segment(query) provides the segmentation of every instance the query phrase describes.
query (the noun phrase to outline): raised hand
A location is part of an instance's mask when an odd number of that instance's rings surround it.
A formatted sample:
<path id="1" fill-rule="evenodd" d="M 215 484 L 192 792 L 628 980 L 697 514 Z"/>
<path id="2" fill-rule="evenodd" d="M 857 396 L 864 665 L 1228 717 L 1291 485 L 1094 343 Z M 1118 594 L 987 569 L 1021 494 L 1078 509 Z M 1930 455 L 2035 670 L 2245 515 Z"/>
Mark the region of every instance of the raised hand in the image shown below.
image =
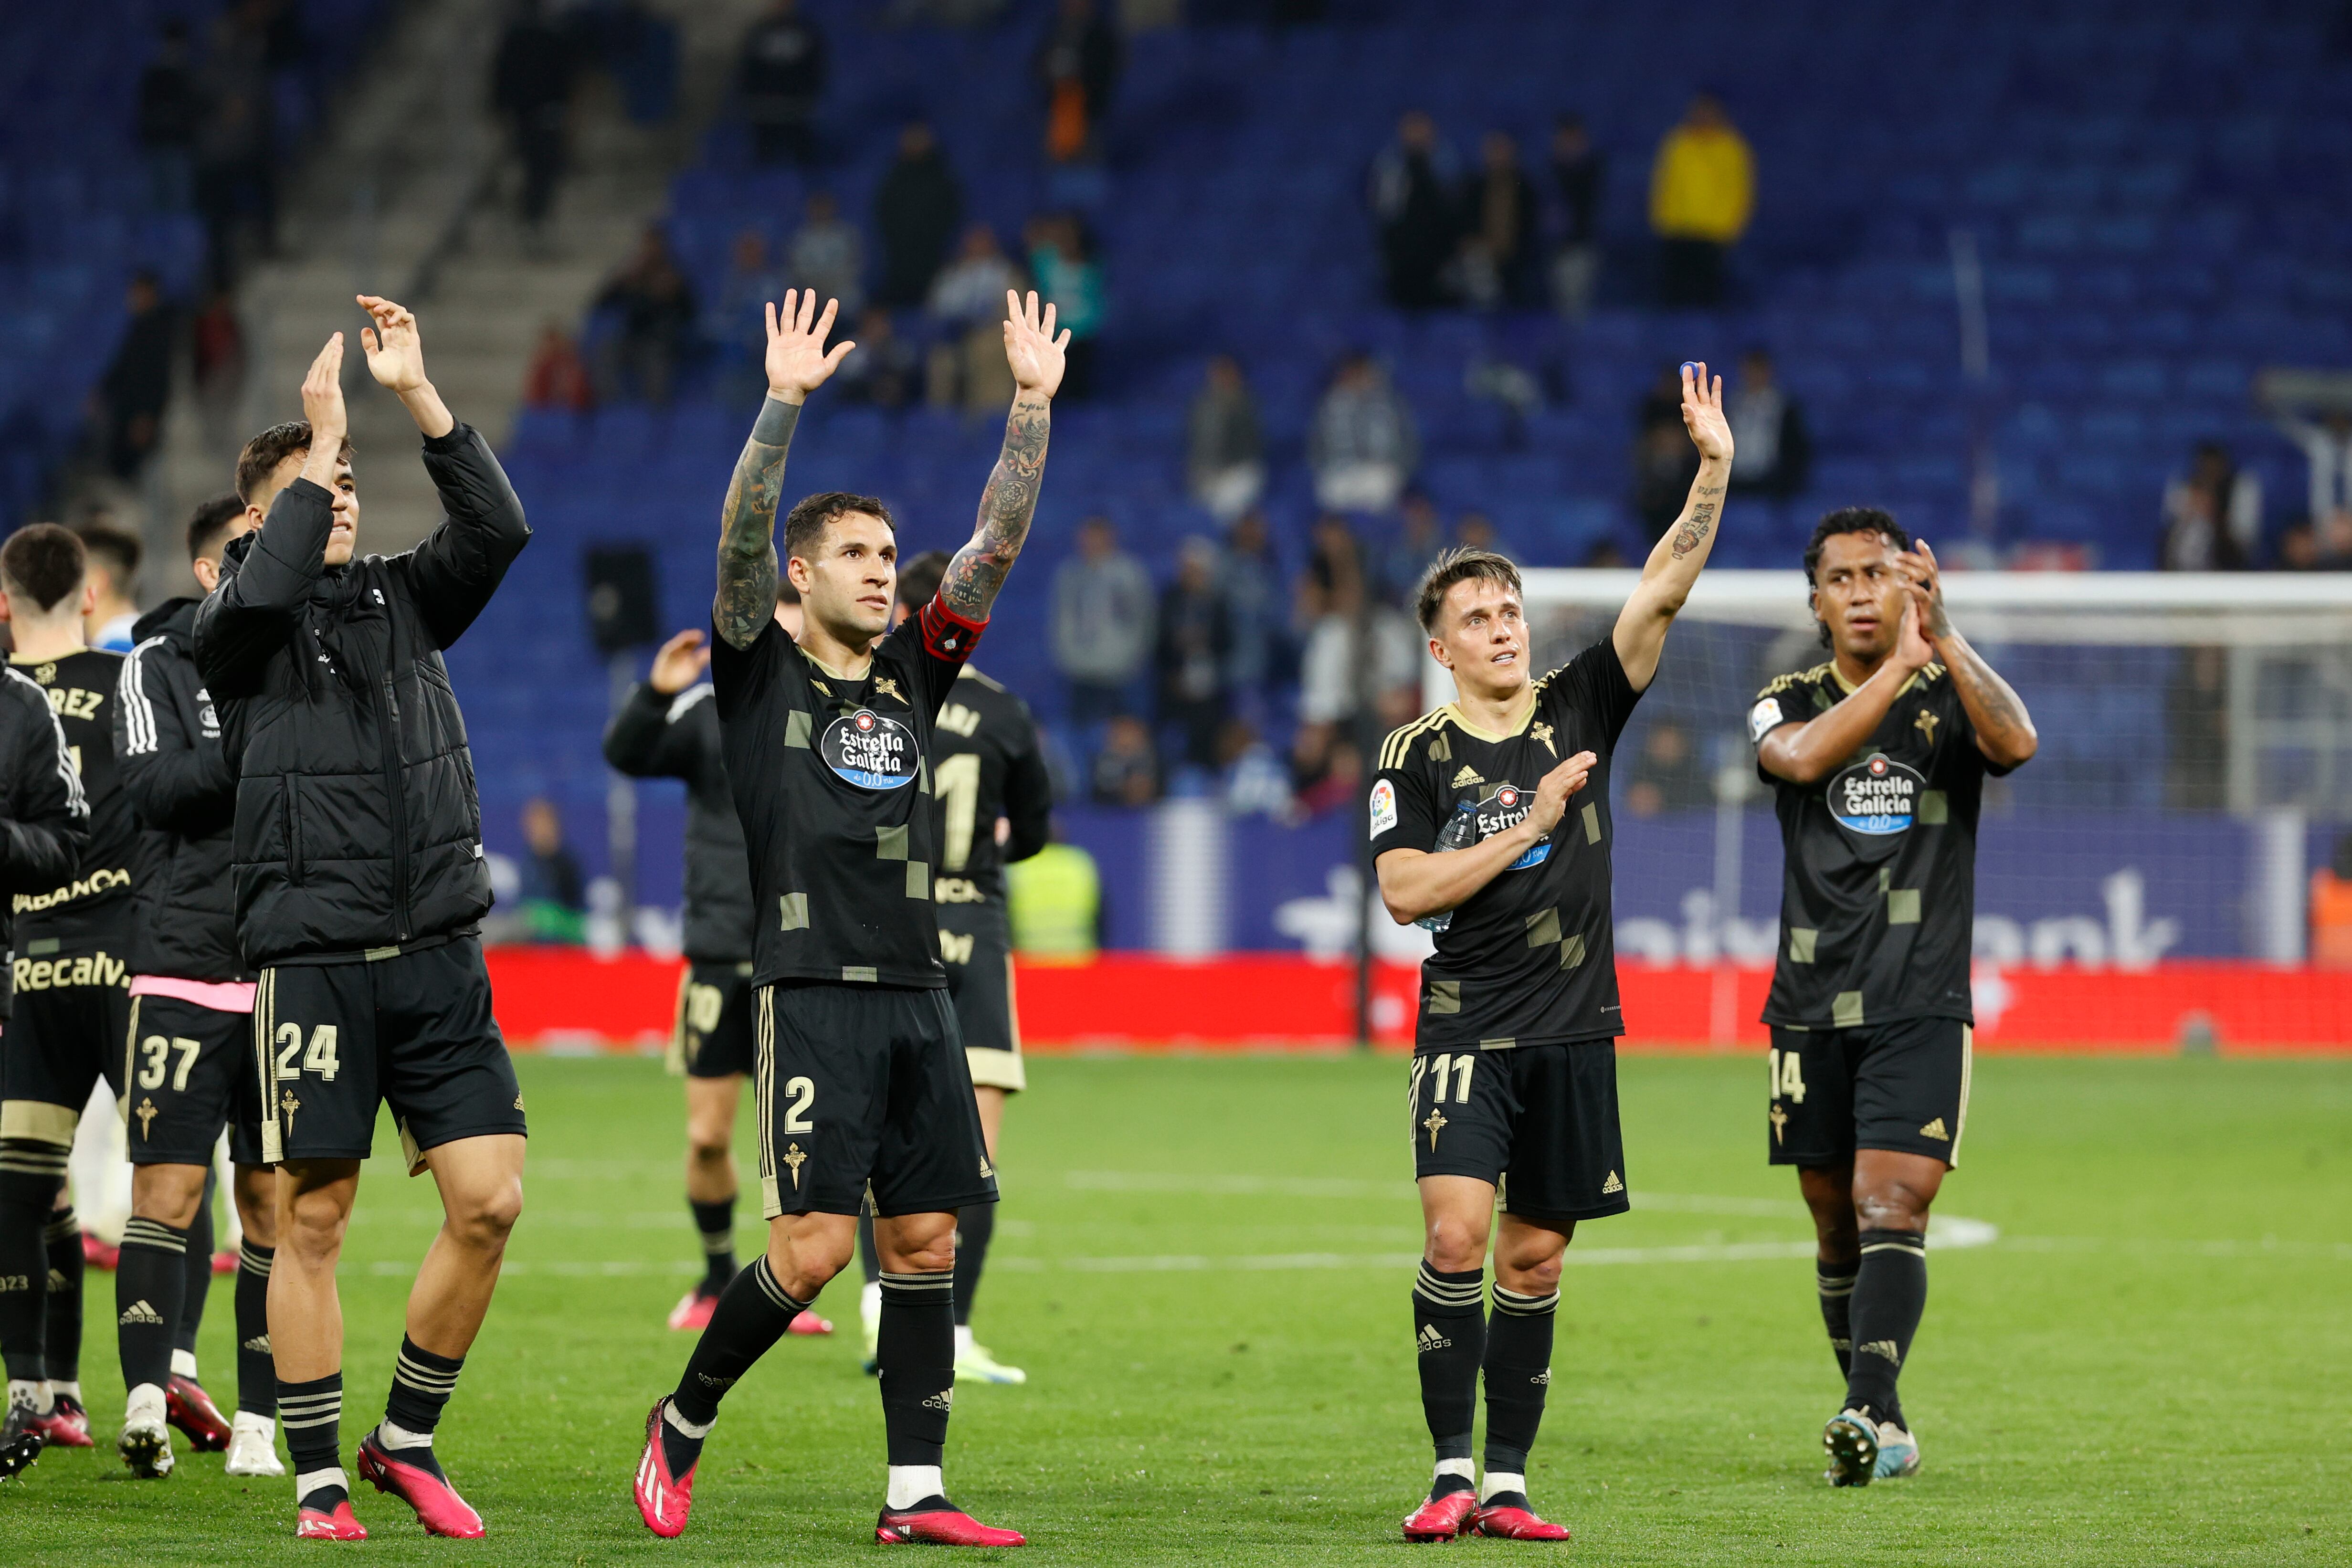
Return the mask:
<path id="1" fill-rule="evenodd" d="M 788 290 L 781 310 L 772 302 L 764 306 L 767 343 L 764 362 L 771 393 L 788 403 L 802 403 L 809 392 L 828 380 L 856 345 L 845 340 L 828 351 L 823 347 L 837 316 L 837 300 L 827 300 L 819 315 L 814 290 Z"/>
<path id="2" fill-rule="evenodd" d="M 1897 643 L 1892 661 L 1901 669 L 1914 671 L 1924 668 L 1936 659 L 1936 649 L 1926 630 L 1927 612 L 1926 591 L 1915 584 L 1906 586 Z"/>
<path id="3" fill-rule="evenodd" d="M 1706 362 L 1685 362 L 1681 368 L 1682 399 L 1681 411 L 1687 431 L 1703 459 L 1728 462 L 1733 458 L 1734 443 L 1724 410 L 1721 376 L 1709 378 Z"/>
<path id="4" fill-rule="evenodd" d="M 1072 334 L 1066 329 L 1055 334 L 1055 306 L 1045 304 L 1041 321 L 1039 298 L 1034 290 L 1026 296 L 1025 306 L 1016 291 L 1007 290 L 1008 317 L 1003 325 L 1007 361 L 1019 390 L 1052 397 L 1058 389 L 1066 370 L 1066 351 Z"/>
<path id="5" fill-rule="evenodd" d="M 1541 779 L 1527 820 L 1540 835 L 1548 835 L 1563 818 L 1569 798 L 1582 789 L 1598 759 L 1593 752 L 1581 751 L 1562 761 Z"/>
<path id="6" fill-rule="evenodd" d="M 1940 583 L 1940 569 L 1928 544 L 1923 539 L 1915 539 L 1913 550 L 1898 553 L 1896 559 L 1897 570 L 1906 577 L 1922 613 L 1921 623 L 1926 637 L 1938 642 L 1953 633 Z"/>
<path id="7" fill-rule="evenodd" d="M 341 381 L 344 347 L 343 333 L 332 333 L 307 371 L 300 391 L 304 416 L 312 429 L 312 453 L 329 453 L 329 466 L 349 431 L 348 413 Z"/>
<path id="8" fill-rule="evenodd" d="M 374 320 L 372 328 L 362 328 L 359 338 L 371 372 L 379 384 L 396 393 L 414 392 L 427 384 L 422 360 L 421 340 L 414 313 L 394 302 L 379 297 L 361 295 L 355 298 Z"/>
<path id="9" fill-rule="evenodd" d="M 648 677 L 649 686 L 664 695 L 674 695 L 693 684 L 709 664 L 710 657 L 702 632 L 689 629 L 675 635 L 658 649 Z"/>

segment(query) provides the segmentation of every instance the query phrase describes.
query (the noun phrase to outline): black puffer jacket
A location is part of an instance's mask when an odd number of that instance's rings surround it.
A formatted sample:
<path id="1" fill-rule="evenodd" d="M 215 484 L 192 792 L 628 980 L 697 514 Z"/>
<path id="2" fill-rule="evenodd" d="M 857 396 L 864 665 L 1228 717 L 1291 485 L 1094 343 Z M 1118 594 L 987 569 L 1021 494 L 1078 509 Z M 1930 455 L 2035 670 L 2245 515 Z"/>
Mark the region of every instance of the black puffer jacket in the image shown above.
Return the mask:
<path id="1" fill-rule="evenodd" d="M 16 669 L 0 666 L 0 943 L 5 943 L 13 925 L 14 895 L 48 892 L 74 879 L 88 836 L 89 813 L 57 716 L 42 687 Z M 0 975 L 0 1019 L 8 1016 L 14 966 Z"/>
<path id="2" fill-rule="evenodd" d="M 687 958 L 697 963 L 743 963 L 752 958 L 753 898 L 746 840 L 724 766 L 713 687 L 706 682 L 669 696 L 642 683 L 610 724 L 603 743 L 606 761 L 618 771 L 635 778 L 676 778 L 687 783 L 688 804 L 685 837 L 683 947 Z"/>
<path id="3" fill-rule="evenodd" d="M 425 460 L 447 516 L 413 551 L 324 567 L 332 499 L 327 489 L 299 477 L 275 498 L 264 527 L 227 547 L 220 585 L 196 613 L 194 660 L 221 712 L 226 751 L 237 776 L 231 876 L 240 951 L 248 966 L 357 959 L 373 951 L 430 945 L 474 928 L 493 900 L 480 841 L 480 810 L 462 716 L 440 654 L 471 625 L 530 536 L 518 498 L 485 442 L 464 424 L 425 443 Z"/>
<path id="4" fill-rule="evenodd" d="M 180 597 L 142 616 L 132 630 L 137 644 L 125 659 L 112 709 L 117 777 L 140 825 L 130 963 L 133 974 L 215 982 L 251 977 L 237 951 L 230 871 L 236 779 L 228 763 L 214 704 L 194 663 L 193 632 L 199 600 Z"/>

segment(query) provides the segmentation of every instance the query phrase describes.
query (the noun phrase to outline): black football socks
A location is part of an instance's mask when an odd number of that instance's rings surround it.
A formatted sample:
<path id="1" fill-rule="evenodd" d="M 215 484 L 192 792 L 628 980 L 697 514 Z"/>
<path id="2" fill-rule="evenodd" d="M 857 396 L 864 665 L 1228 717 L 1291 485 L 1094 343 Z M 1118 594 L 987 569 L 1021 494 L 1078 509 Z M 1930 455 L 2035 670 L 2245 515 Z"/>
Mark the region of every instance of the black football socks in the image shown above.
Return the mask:
<path id="1" fill-rule="evenodd" d="M 432 1435 L 455 1389 L 465 1358 L 446 1356 L 424 1349 L 404 1334 L 396 1363 L 383 1425 L 378 1428 L 377 1440 L 408 1462 L 446 1481 L 432 1448 Z"/>
<path id="2" fill-rule="evenodd" d="M 738 1271 L 734 1246 L 734 1197 L 712 1202 L 688 1200 L 706 1260 L 706 1275 L 696 1290 L 701 1294 L 714 1296 L 723 1291 Z"/>
<path id="3" fill-rule="evenodd" d="M 281 1421 L 296 1479 L 298 1507 L 329 1514 L 350 1498 L 340 1458 L 340 1420 L 343 1390 L 342 1375 L 339 1372 L 319 1379 L 300 1382 L 280 1381 L 278 1385 Z"/>
<path id="4" fill-rule="evenodd" d="M 996 1204 L 980 1203 L 962 1209 L 957 1218 L 953 1297 L 954 1301 L 953 1323 L 958 1328 L 968 1328 L 993 1231 Z"/>
<path id="5" fill-rule="evenodd" d="M 890 1480 L 889 1507 L 906 1510 L 945 1501 L 939 1475 L 952 1402 L 954 1377 L 954 1270 L 923 1272 L 883 1272 L 877 1354 Z"/>
<path id="6" fill-rule="evenodd" d="M 68 1163 L 69 1147 L 27 1138 L 0 1139 L 0 1279 L 7 1279 L 12 1288 L 0 1291 L 0 1355 L 4 1355 L 12 1402 L 31 1402 L 46 1412 L 46 1299 L 48 1270 L 45 1233 Z"/>
<path id="7" fill-rule="evenodd" d="M 48 1379 L 57 1392 L 78 1393 L 79 1351 L 82 1345 L 85 1260 L 81 1230 L 75 1212 L 70 1207 L 53 1211 L 42 1233 L 48 1269 L 45 1319 L 45 1352 Z"/>
<path id="8" fill-rule="evenodd" d="M 268 1281 L 274 1260 L 274 1248 L 262 1248 L 247 1240 L 241 1245 L 235 1283 L 234 1305 L 237 1342 L 238 1411 L 274 1419 L 278 1410 L 277 1382 L 267 1312 Z"/>
<path id="9" fill-rule="evenodd" d="M 1462 1478 L 1464 1487 L 1442 1486 L 1443 1490 L 1467 1490 L 1479 1370 L 1486 1353 L 1487 1332 L 1483 1301 L 1483 1269 L 1459 1272 L 1442 1272 L 1423 1261 L 1411 1293 L 1423 1412 L 1443 1476 Z"/>
<path id="10" fill-rule="evenodd" d="M 124 1227 L 116 1275 L 116 1299 L 121 1364 L 127 1390 L 150 1384 L 161 1391 L 170 1379 L 173 1333 L 184 1308 L 189 1231 L 135 1216 Z"/>
<path id="11" fill-rule="evenodd" d="M 665 1453 L 674 1475 L 683 1475 L 693 1467 L 725 1393 L 783 1335 L 793 1320 L 809 1305 L 793 1300 L 781 1287 L 764 1254 L 737 1274 L 721 1293 L 711 1318 L 697 1343 L 671 1400 L 671 1416 L 663 1427 Z"/>
<path id="12" fill-rule="evenodd" d="M 1841 1377 L 1850 1375 L 1853 1343 L 1850 1310 L 1859 1265 L 1853 1259 L 1832 1263 L 1817 1260 L 1817 1279 L 1820 1310 Z"/>
<path id="13" fill-rule="evenodd" d="M 196 1378 L 195 1349 L 201 1324 L 207 1305 L 212 1276 L 211 1259 L 216 1246 L 213 1202 L 217 1176 L 208 1172 L 203 1197 L 193 1223 L 188 1228 L 184 1260 L 184 1282 L 182 1309 L 173 1327 L 172 1369 L 173 1374 Z"/>
<path id="14" fill-rule="evenodd" d="M 1875 1419 L 1902 1422 L 1896 1381 L 1924 1312 L 1927 1289 L 1924 1235 L 1907 1231 L 1864 1229 L 1860 1234 L 1861 1259 L 1850 1301 L 1853 1346 L 1845 1407 L 1863 1410 Z"/>
<path id="15" fill-rule="evenodd" d="M 1488 1477 L 1525 1477 L 1528 1457 L 1541 1422 L 1550 1379 L 1550 1362 L 1559 1294 L 1557 1289 L 1541 1295 L 1516 1292 L 1496 1283 L 1483 1362 L 1487 1417 L 1484 1463 Z M 1518 1485 L 1483 1489 L 1482 1500 L 1526 1507 L 1523 1479 Z"/>

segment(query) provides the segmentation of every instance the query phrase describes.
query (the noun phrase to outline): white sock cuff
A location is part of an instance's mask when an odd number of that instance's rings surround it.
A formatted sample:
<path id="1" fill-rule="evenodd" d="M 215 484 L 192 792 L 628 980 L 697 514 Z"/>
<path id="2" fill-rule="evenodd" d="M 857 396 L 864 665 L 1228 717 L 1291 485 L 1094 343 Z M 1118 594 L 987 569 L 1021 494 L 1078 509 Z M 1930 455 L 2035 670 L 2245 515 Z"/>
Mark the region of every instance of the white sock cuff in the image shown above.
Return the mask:
<path id="1" fill-rule="evenodd" d="M 1475 1462 L 1467 1458 L 1441 1459 L 1436 1462 L 1433 1479 L 1440 1479 L 1451 1476 L 1475 1482 Z"/>
<path id="2" fill-rule="evenodd" d="M 891 1509 L 903 1509 L 931 1497 L 944 1495 L 941 1468 L 937 1466 L 888 1466 L 886 1506 Z"/>
<path id="3" fill-rule="evenodd" d="M 419 1447 L 430 1448 L 434 1439 L 431 1433 L 416 1433 L 397 1425 L 387 1417 L 379 1424 L 378 1436 L 387 1448 L 397 1449 Z"/>
<path id="4" fill-rule="evenodd" d="M 322 1488 L 329 1487 L 341 1488 L 348 1493 L 349 1488 L 344 1471 L 338 1466 L 315 1470 L 298 1473 L 295 1479 L 295 1490 L 298 1501 Z"/>
<path id="5" fill-rule="evenodd" d="M 164 1390 L 157 1385 L 150 1383 L 135 1385 L 127 1391 L 125 1412 L 126 1421 L 144 1412 L 160 1420 L 163 1416 L 167 1403 Z"/>
<path id="6" fill-rule="evenodd" d="M 195 1354 L 191 1351 L 174 1349 L 171 1354 L 171 1371 L 173 1375 L 195 1380 L 198 1376 L 198 1364 Z"/>
<path id="7" fill-rule="evenodd" d="M 715 1425 L 715 1421 L 698 1424 L 688 1421 L 680 1413 L 674 1402 L 666 1406 L 664 1411 L 665 1421 L 686 1437 L 698 1440 L 706 1438 Z"/>
<path id="8" fill-rule="evenodd" d="M 71 1397 L 79 1403 L 85 1403 L 80 1384 L 78 1379 L 52 1380 L 47 1385 L 53 1402 L 56 1397 Z"/>
<path id="9" fill-rule="evenodd" d="M 1499 1472 L 1489 1470 L 1480 1482 L 1479 1496 L 1482 1504 L 1501 1493 L 1517 1493 L 1524 1495 L 1527 1490 L 1524 1473 Z"/>

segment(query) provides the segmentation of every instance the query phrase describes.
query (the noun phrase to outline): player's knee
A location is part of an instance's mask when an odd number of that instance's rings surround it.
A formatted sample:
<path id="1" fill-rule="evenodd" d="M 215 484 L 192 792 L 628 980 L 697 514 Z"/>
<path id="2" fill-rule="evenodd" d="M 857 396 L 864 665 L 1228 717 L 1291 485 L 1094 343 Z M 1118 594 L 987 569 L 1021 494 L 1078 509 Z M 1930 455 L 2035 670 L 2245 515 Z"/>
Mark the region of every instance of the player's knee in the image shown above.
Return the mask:
<path id="1" fill-rule="evenodd" d="M 133 1215 L 140 1218 L 152 1220 L 174 1228 L 187 1228 L 194 1221 L 204 1193 L 205 1170 L 202 1166 L 138 1166 L 133 1172 Z"/>
<path id="2" fill-rule="evenodd" d="M 281 1252 L 290 1252 L 299 1259 L 331 1262 L 339 1254 L 350 1212 L 332 1191 L 299 1192 L 279 1210 L 283 1222 L 278 1242 Z"/>
<path id="3" fill-rule="evenodd" d="M 1931 1198 L 1900 1181 L 1890 1182 L 1856 1192 L 1852 1208 L 1856 1229 L 1924 1230 L 1927 1218 Z"/>
<path id="4" fill-rule="evenodd" d="M 466 1196 L 448 1214 L 449 1226 L 463 1242 L 480 1249 L 501 1249 L 522 1213 L 523 1197 L 520 1180 L 512 1179 Z"/>
<path id="5" fill-rule="evenodd" d="M 730 1128 L 724 1124 L 708 1124 L 690 1122 L 688 1129 L 688 1159 L 698 1166 L 712 1166 L 727 1165 L 731 1161 Z"/>
<path id="6" fill-rule="evenodd" d="M 1444 1272 L 1462 1272 L 1484 1268 L 1486 1238 L 1485 1233 L 1471 1224 L 1446 1216 L 1429 1220 L 1425 1235 L 1425 1256 L 1433 1267 Z"/>

